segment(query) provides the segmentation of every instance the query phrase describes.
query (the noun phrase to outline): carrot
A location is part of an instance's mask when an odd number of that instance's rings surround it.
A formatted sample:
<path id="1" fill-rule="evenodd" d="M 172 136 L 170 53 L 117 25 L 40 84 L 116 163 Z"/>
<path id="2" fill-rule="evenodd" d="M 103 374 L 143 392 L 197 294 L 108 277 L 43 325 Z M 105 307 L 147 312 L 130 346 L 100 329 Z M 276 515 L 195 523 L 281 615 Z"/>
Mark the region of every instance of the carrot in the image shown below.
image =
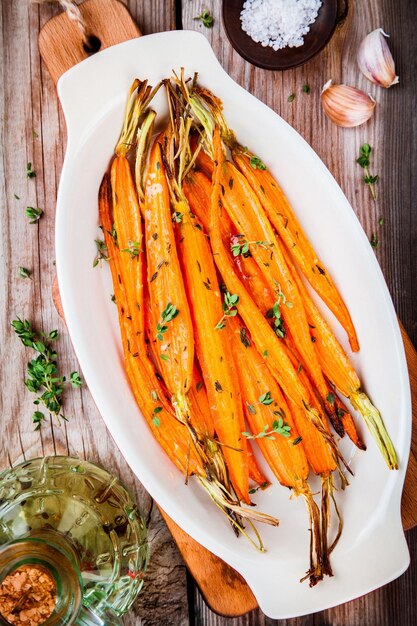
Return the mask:
<path id="1" fill-rule="evenodd" d="M 126 369 L 133 392 L 144 417 L 155 438 L 164 450 L 167 455 L 182 473 L 206 475 L 198 457 L 190 443 L 190 436 L 186 429 L 172 414 L 172 410 L 165 399 L 163 389 L 148 358 L 145 353 L 140 359 L 136 356 L 136 345 L 137 337 L 129 309 L 124 283 L 120 281 L 122 256 L 111 233 L 113 223 L 111 214 L 112 194 L 109 175 L 105 174 L 99 190 L 99 214 L 108 251 L 109 260 L 118 311 Z"/>
<path id="2" fill-rule="evenodd" d="M 207 153 L 202 149 L 200 149 L 197 155 L 196 160 L 196 167 L 201 170 L 210 180 L 213 173 L 214 167 L 213 161 Z M 197 135 L 193 135 L 190 140 L 190 149 L 194 154 L 198 146 L 198 140 Z"/>
<path id="3" fill-rule="evenodd" d="M 398 460 L 393 444 L 387 432 L 380 413 L 363 391 L 360 381 L 345 352 L 328 324 L 322 316 L 317 307 L 311 298 L 289 256 L 281 247 L 284 253 L 294 281 L 298 288 L 302 297 L 310 325 L 314 327 L 315 345 L 322 370 L 327 378 L 342 395 L 348 398 L 354 408 L 360 412 L 370 432 L 374 438 L 387 464 L 390 469 L 398 469 Z"/>
<path id="4" fill-rule="evenodd" d="M 155 337 L 159 342 L 159 364 L 165 383 L 172 394 L 174 404 L 182 420 L 188 411 L 186 396 L 189 390 L 193 374 L 194 344 L 192 323 L 179 263 L 171 217 L 169 192 L 159 143 L 155 142 L 151 151 L 145 190 L 145 228 L 148 283 Z"/>
<path id="5" fill-rule="evenodd" d="M 226 161 L 223 165 L 219 182 L 222 190 L 222 202 L 239 232 L 244 234 L 242 241 L 247 243 L 271 290 L 275 292 L 277 300 L 276 307 L 276 315 L 283 318 L 286 326 L 291 333 L 302 357 L 324 401 L 326 397 L 326 385 L 310 337 L 306 315 L 300 295 L 292 280 L 283 256 L 276 242 L 276 238 L 272 228 L 259 202 L 242 174 L 230 163 Z"/>
<path id="6" fill-rule="evenodd" d="M 359 345 L 355 329 L 348 310 L 341 297 L 329 273 L 317 255 L 296 217 L 286 197 L 277 182 L 265 167 L 257 167 L 254 155 L 237 144 L 232 151 L 233 159 L 250 184 L 257 196 L 263 208 L 299 267 L 303 274 L 337 318 L 348 335 L 351 347 L 354 352 L 359 351 Z"/>
<path id="7" fill-rule="evenodd" d="M 321 537 L 320 518 L 319 510 L 313 499 L 307 480 L 309 469 L 303 445 L 290 409 L 279 386 L 270 373 L 264 361 L 255 348 L 245 326 L 236 317 L 228 321 L 233 337 L 233 350 L 242 366 L 238 369 L 241 387 L 246 406 L 246 417 L 253 434 L 245 433 L 247 437 L 256 440 L 271 469 L 281 484 L 294 490 L 295 495 L 301 495 L 305 499 L 310 516 L 311 540 L 310 567 L 306 577 L 310 577 L 310 586 L 314 585 L 323 578 L 323 573 L 332 573 L 330 567 L 324 572 L 322 565 L 324 561 L 330 566 L 328 557 L 322 554 L 323 541 Z M 324 444 L 323 458 L 335 466 Z"/>
<path id="8" fill-rule="evenodd" d="M 249 474 L 249 478 L 256 483 L 257 483 L 260 489 L 263 490 L 269 487 L 271 483 L 262 471 L 255 456 L 252 446 L 248 440 L 247 445 L 248 464 Z M 250 493 L 257 490 L 251 490 L 248 492 Z"/>
<path id="9" fill-rule="evenodd" d="M 274 297 L 256 263 L 252 256 L 239 255 L 234 258 L 234 262 L 237 272 L 243 283 L 247 285 L 251 293 L 253 298 L 264 314 L 273 307 Z M 211 182 L 203 172 L 196 171 L 189 174 L 186 178 L 183 184 L 184 192 L 187 198 L 191 208 L 201 222 L 206 233 L 209 231 L 209 212 L 211 192 Z M 224 213 L 221 222 L 221 233 L 223 241 L 229 249 L 235 244 L 239 244 L 239 237 L 235 227 L 226 213 Z"/>
<path id="10" fill-rule="evenodd" d="M 223 157 L 220 135 L 217 127 L 214 134 L 214 143 L 216 158 L 216 163 L 213 181 L 213 190 L 211 198 L 210 240 L 216 264 L 231 293 L 237 298 L 238 308 L 239 313 L 250 332 L 259 354 L 268 355 L 266 362 L 272 374 L 279 382 L 287 398 L 292 400 L 298 407 L 305 410 L 307 416 L 323 435 L 335 455 L 340 457 L 334 441 L 324 427 L 322 417 L 314 407 L 309 406 L 310 400 L 308 392 L 299 379 L 298 375 L 289 358 L 286 347 L 282 344 L 250 296 L 237 275 L 222 242 L 220 234 L 220 225 L 221 193 L 220 180 Z"/>

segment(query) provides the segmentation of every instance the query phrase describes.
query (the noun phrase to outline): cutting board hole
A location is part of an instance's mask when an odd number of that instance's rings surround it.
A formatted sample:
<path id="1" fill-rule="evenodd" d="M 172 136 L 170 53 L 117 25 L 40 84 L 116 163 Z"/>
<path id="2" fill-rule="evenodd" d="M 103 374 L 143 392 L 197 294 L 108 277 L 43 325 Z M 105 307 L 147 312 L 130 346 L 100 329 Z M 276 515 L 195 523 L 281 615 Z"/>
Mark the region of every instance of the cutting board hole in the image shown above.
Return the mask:
<path id="1" fill-rule="evenodd" d="M 87 40 L 83 42 L 83 47 L 85 52 L 90 55 L 97 53 L 100 49 L 102 44 L 100 39 L 97 36 L 93 35 L 88 35 Z"/>

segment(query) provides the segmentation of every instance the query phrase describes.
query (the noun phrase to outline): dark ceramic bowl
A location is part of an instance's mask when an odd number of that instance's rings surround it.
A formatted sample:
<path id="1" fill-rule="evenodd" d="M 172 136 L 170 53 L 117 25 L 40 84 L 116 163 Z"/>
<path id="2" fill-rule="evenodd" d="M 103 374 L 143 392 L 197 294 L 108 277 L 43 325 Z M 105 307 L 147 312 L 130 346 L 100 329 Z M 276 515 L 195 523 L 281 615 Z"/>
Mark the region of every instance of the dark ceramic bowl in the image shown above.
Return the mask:
<path id="1" fill-rule="evenodd" d="M 244 5 L 244 0 L 223 0 L 223 19 L 227 35 L 233 47 L 244 59 L 261 68 L 272 70 L 286 70 L 305 63 L 321 51 L 329 41 L 332 36 L 338 21 L 338 0 L 323 0 L 317 19 L 310 27 L 310 31 L 304 37 L 304 43 L 301 47 L 287 48 L 275 51 L 270 47 L 264 47 L 250 38 L 241 28 L 240 14 Z"/>

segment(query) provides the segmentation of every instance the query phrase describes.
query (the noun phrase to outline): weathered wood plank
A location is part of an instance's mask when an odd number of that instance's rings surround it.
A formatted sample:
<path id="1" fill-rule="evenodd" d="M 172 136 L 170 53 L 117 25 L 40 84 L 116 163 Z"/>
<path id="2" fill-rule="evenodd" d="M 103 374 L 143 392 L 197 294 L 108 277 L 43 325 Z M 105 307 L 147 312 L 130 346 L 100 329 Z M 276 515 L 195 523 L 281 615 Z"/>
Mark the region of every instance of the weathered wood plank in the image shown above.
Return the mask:
<path id="1" fill-rule="evenodd" d="M 417 191 L 412 169 L 416 159 L 416 146 L 414 141 L 417 113 L 413 85 L 417 62 L 412 29 L 415 6 L 412 0 L 404 0 L 394 5 L 388 0 L 381 2 L 349 2 L 351 13 L 343 26 L 339 28 L 330 45 L 307 65 L 284 73 L 264 71 L 246 64 L 230 46 L 222 22 L 220 0 L 183 2 L 183 28 L 198 30 L 207 36 L 218 58 L 230 76 L 276 111 L 303 135 L 329 168 L 347 196 L 369 237 L 375 232 L 380 242 L 376 254 L 389 286 L 397 311 L 412 339 L 417 342 L 417 302 L 415 281 L 417 258 L 414 252 L 417 234 L 417 213 L 413 208 Z M 196 626 L 241 626 L 278 624 L 288 626 L 331 624 L 335 626 L 358 626 L 365 623 L 386 626 L 400 621 L 410 626 L 417 621 L 417 608 L 414 600 L 417 590 L 417 567 L 413 559 L 417 546 L 417 530 L 407 533 L 412 557 L 410 569 L 398 580 L 380 590 L 345 605 L 309 617 L 279 622 L 268 620 L 259 610 L 235 620 L 218 617 L 209 610 L 197 589 L 195 596 Z M 329 78 L 361 88 L 375 96 L 378 103 L 375 117 L 367 125 L 351 130 L 337 128 L 324 117 L 320 108 L 320 90 Z M 358 44 L 366 33 L 381 26 L 392 36 L 390 40 L 400 77 L 400 86 L 389 90 L 382 90 L 372 85 L 360 74 L 355 61 Z M 361 180 L 363 172 L 355 163 L 359 148 L 366 141 L 373 147 L 372 170 L 379 175 L 377 204 L 373 203 L 368 190 Z M 207 29 L 193 18 L 207 8 L 215 18 L 214 28 Z M 302 92 L 302 86 L 308 83 L 312 90 L 308 96 Z M 296 93 L 295 101 L 288 103 L 288 95 Z M 386 220 L 384 226 L 378 223 L 380 216 Z"/>
<path id="2" fill-rule="evenodd" d="M 0 371 L 0 409 L 2 433 L 0 448 L 0 470 L 25 458 L 54 453 L 76 455 L 99 463 L 122 478 L 149 520 L 149 534 L 151 542 L 150 564 L 144 591 L 131 614 L 124 619 L 127 626 L 140 623 L 147 626 L 168 624 L 189 625 L 185 568 L 166 527 L 148 495 L 132 473 L 110 437 L 87 388 L 67 393 L 64 410 L 70 421 L 60 428 L 47 424 L 40 434 L 34 433 L 31 418 L 34 409 L 32 396 L 23 385 L 26 363 L 30 357 L 10 328 L 10 322 L 17 316 L 28 318 L 38 327 L 47 330 L 57 327 L 61 335 L 57 345 L 62 373 L 68 373 L 78 368 L 74 353 L 63 323 L 57 315 L 51 299 L 52 283 L 55 275 L 54 258 L 54 232 L 55 200 L 65 149 L 65 125 L 52 81 L 40 60 L 38 49 L 38 33 L 47 20 L 59 11 L 58 7 L 32 5 L 25 0 L 3 3 L 1 11 L 0 45 L 2 53 L 3 97 L 1 101 L 3 126 L 1 164 L 1 194 L 2 228 L 0 250 L 0 349 L 2 364 Z M 126 4 L 146 33 L 174 28 L 175 3 L 155 0 L 151 2 L 132 1 Z M 29 225 L 23 210 L 28 205 L 41 207 L 45 212 L 38 225 Z M 19 265 L 26 267 L 33 272 L 31 280 L 18 278 Z M 38 176 L 30 181 L 26 176 L 26 165 L 29 160 Z"/>

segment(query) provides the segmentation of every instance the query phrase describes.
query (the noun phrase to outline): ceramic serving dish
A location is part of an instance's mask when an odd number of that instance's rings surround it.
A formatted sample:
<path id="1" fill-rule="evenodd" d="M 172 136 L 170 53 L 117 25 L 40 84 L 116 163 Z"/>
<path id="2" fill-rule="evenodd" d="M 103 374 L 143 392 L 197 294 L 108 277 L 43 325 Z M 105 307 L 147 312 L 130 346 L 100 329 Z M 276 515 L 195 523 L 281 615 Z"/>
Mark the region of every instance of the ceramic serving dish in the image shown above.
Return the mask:
<path id="1" fill-rule="evenodd" d="M 368 241 L 350 205 L 328 170 L 305 141 L 279 116 L 232 81 L 219 64 L 204 36 L 191 32 L 181 31 L 150 35 L 112 47 L 75 66 L 62 76 L 57 86 L 68 126 L 68 145 L 59 189 L 56 222 L 56 254 L 59 285 L 66 321 L 84 376 L 111 434 L 138 478 L 163 509 L 191 536 L 240 572 L 252 589 L 263 612 L 274 618 L 287 618 L 328 608 L 369 592 L 400 575 L 408 566 L 409 556 L 400 518 L 400 500 L 410 444 L 411 410 L 409 383 L 403 346 L 395 312 L 380 269 Z M 368 393 L 380 409 L 399 455 L 400 470 L 390 473 L 370 436 L 364 431 L 367 453 L 356 452 L 346 440 L 341 447 L 356 474 L 346 492 L 337 494 L 346 529 L 333 555 L 334 576 L 312 589 L 298 581 L 308 567 L 309 536 L 307 515 L 302 500 L 290 500 L 289 492 L 272 479 L 273 487 L 254 496 L 260 509 L 280 518 L 280 528 L 261 528 L 267 552 L 261 555 L 243 538 L 236 539 L 226 520 L 192 479 L 188 487 L 154 440 L 136 404 L 124 371 L 116 309 L 110 298 L 112 288 L 109 267 L 93 268 L 94 240 L 98 235 L 97 194 L 102 176 L 108 166 L 121 126 L 127 90 L 134 77 L 148 78 L 152 85 L 183 65 L 189 75 L 198 70 L 201 83 L 214 90 L 224 103 L 226 118 L 242 142 L 261 156 L 281 183 L 309 237 L 332 274 L 350 310 L 362 347 L 354 361 Z M 161 118 L 166 117 L 165 95 L 160 91 L 154 104 Z M 330 321 L 347 350 L 343 333 L 329 314 Z"/>

